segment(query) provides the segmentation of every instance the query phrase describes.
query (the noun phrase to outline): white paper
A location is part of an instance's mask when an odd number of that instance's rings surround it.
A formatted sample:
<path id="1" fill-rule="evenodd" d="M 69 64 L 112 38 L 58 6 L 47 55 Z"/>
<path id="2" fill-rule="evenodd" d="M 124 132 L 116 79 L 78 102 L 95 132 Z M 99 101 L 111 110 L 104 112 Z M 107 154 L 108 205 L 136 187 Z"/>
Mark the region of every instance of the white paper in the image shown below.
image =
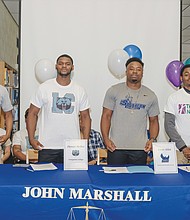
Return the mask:
<path id="1" fill-rule="evenodd" d="M 64 158 L 64 170 L 88 170 L 88 157 L 87 140 L 85 139 L 70 139 L 72 140 L 67 140 L 65 141 Z"/>
<path id="2" fill-rule="evenodd" d="M 54 164 L 50 163 L 47 164 L 30 164 L 30 165 L 34 171 L 51 170 L 55 170 L 58 169 Z"/>
<path id="3" fill-rule="evenodd" d="M 102 167 L 104 172 L 104 173 L 108 173 L 112 174 L 113 172 L 113 174 L 120 173 L 154 173 L 153 169 L 147 166 L 130 166 L 126 167 Z"/>
<path id="4" fill-rule="evenodd" d="M 117 173 L 129 173 L 128 169 L 126 168 L 128 167 L 102 167 L 104 171 L 104 173 L 116 174 Z"/>
<path id="5" fill-rule="evenodd" d="M 174 142 L 153 142 L 153 148 L 154 166 L 154 174 L 178 173 L 177 161 L 176 152 L 176 146 Z"/>
<path id="6" fill-rule="evenodd" d="M 184 171 L 189 172 L 190 172 L 190 166 L 178 166 L 178 168 Z"/>

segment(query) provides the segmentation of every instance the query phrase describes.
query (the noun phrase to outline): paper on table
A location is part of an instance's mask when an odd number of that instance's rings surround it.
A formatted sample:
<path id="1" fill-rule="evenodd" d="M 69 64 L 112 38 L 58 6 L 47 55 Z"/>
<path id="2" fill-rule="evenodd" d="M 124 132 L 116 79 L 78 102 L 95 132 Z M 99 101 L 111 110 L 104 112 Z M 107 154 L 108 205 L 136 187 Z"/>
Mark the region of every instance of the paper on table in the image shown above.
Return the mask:
<path id="1" fill-rule="evenodd" d="M 178 168 L 184 171 L 189 172 L 190 172 L 190 166 L 178 166 Z"/>
<path id="2" fill-rule="evenodd" d="M 127 167 L 102 167 L 104 171 L 104 173 L 113 173 L 111 174 L 120 173 L 129 173 Z"/>
<path id="3" fill-rule="evenodd" d="M 154 173 L 153 169 L 147 166 L 129 166 L 127 167 L 129 172 L 130 173 Z"/>
<path id="4" fill-rule="evenodd" d="M 104 171 L 104 173 L 114 173 L 112 174 L 117 173 L 154 173 L 153 169 L 147 166 L 130 166 L 126 167 L 102 167 Z"/>
<path id="5" fill-rule="evenodd" d="M 50 163 L 47 164 L 30 164 L 30 165 L 34 171 L 51 170 L 55 170 L 58 169 L 54 164 Z"/>

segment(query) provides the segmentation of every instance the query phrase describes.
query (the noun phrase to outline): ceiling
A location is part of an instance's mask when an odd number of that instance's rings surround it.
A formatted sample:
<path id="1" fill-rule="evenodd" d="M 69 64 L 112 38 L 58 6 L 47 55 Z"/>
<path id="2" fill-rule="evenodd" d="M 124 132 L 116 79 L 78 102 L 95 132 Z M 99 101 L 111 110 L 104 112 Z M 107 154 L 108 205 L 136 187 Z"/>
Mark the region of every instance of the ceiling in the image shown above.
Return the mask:
<path id="1" fill-rule="evenodd" d="M 17 23 L 18 25 L 19 23 L 19 2 L 22 0 L 3 0 L 3 1 L 7 7 L 14 19 Z"/>
<path id="2" fill-rule="evenodd" d="M 181 49 L 182 49 L 181 59 L 182 61 L 186 59 L 186 58 L 190 58 L 190 0 L 182 0 L 182 37 L 181 41 L 182 45 Z M 18 25 L 19 23 L 19 4 L 20 0 L 3 0 L 3 1 L 12 15 Z"/>

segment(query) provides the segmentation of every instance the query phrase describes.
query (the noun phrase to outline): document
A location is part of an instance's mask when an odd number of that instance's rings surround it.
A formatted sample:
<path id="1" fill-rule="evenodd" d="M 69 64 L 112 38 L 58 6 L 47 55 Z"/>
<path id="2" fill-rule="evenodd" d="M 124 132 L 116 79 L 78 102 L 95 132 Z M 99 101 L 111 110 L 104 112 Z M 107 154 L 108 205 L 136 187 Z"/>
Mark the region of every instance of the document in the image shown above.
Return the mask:
<path id="1" fill-rule="evenodd" d="M 49 170 L 54 170 L 58 169 L 54 164 L 50 163 L 46 164 L 30 164 L 30 165 L 34 171 L 38 171 Z"/>
<path id="2" fill-rule="evenodd" d="M 178 173 L 177 161 L 176 154 L 176 146 L 174 142 L 154 142 L 152 143 L 153 147 L 154 166 L 154 173 L 157 174 L 161 174 Z"/>
<path id="3" fill-rule="evenodd" d="M 70 139 L 72 140 L 67 140 L 65 141 L 64 158 L 64 170 L 88 170 L 88 157 L 87 140 L 85 139 Z"/>
<path id="4" fill-rule="evenodd" d="M 105 174 L 106 173 L 114 174 L 121 173 L 154 173 L 153 169 L 147 166 L 129 166 L 127 167 L 102 167 Z"/>
<path id="5" fill-rule="evenodd" d="M 178 168 L 184 171 L 189 172 L 190 172 L 190 166 L 178 166 Z"/>

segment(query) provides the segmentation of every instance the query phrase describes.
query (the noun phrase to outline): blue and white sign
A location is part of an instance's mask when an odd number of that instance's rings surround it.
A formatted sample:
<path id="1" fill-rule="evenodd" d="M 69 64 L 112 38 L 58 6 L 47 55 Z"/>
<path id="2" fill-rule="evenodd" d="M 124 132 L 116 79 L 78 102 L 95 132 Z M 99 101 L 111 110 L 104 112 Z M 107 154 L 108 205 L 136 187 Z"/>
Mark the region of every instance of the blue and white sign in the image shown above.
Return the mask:
<path id="1" fill-rule="evenodd" d="M 153 145 L 154 166 L 154 172 L 155 174 L 168 173 L 178 173 L 177 161 L 176 154 L 176 147 L 174 142 L 154 142 Z"/>

